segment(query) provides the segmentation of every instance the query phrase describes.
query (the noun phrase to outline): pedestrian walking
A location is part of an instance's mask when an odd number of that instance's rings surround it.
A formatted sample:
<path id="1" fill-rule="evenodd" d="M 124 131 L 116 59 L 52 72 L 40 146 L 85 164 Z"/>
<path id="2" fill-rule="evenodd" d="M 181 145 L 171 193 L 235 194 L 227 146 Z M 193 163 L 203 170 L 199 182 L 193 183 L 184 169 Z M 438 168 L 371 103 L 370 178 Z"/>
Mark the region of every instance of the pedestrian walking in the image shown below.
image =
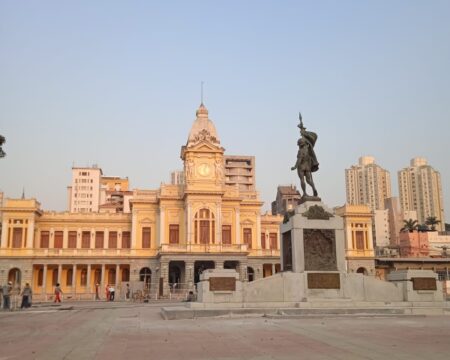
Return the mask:
<path id="1" fill-rule="evenodd" d="M 129 301 L 131 296 L 131 292 L 129 284 L 127 282 L 126 287 L 126 300 Z"/>
<path id="2" fill-rule="evenodd" d="M 5 285 L 3 287 L 3 309 L 6 310 L 11 310 L 11 303 L 10 299 L 12 290 L 12 282 L 10 281 Z"/>
<path id="3" fill-rule="evenodd" d="M 22 297 L 21 309 L 25 308 L 29 308 L 31 305 L 32 294 L 32 290 L 28 282 L 25 286 L 21 293 Z"/>
<path id="4" fill-rule="evenodd" d="M 110 299 L 110 294 L 109 290 L 110 286 L 111 285 L 107 284 L 105 290 L 106 298 L 105 296 L 106 301 L 109 301 Z"/>
<path id="5" fill-rule="evenodd" d="M 109 287 L 110 301 L 114 301 L 115 297 L 115 289 L 113 285 L 112 285 Z"/>
<path id="6" fill-rule="evenodd" d="M 60 303 L 61 301 L 61 297 L 62 293 L 63 293 L 59 283 L 57 283 L 55 289 L 54 293 L 55 295 L 55 299 L 54 301 L 55 303 L 58 302 Z"/>
<path id="7" fill-rule="evenodd" d="M 97 283 L 95 286 L 95 300 L 100 300 L 99 293 L 99 286 L 101 286 Z"/>

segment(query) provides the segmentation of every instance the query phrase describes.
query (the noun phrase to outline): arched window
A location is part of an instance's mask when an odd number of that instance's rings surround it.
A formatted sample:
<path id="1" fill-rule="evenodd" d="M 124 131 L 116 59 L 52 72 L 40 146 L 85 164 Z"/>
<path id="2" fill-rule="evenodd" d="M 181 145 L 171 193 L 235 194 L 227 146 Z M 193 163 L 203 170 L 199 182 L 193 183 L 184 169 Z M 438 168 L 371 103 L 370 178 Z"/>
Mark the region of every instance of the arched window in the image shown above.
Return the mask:
<path id="1" fill-rule="evenodd" d="M 147 267 L 143 268 L 142 268 L 139 273 L 139 280 L 144 282 L 145 284 L 149 284 L 151 281 L 151 273 L 152 275 L 151 269 L 150 269 Z"/>
<path id="2" fill-rule="evenodd" d="M 195 215 L 194 221 L 195 237 L 195 243 L 200 244 L 204 244 L 215 243 L 215 220 L 214 215 L 209 209 L 203 208 L 198 211 Z"/>
<path id="3" fill-rule="evenodd" d="M 363 274 L 364 275 L 368 275 L 368 274 L 367 270 L 363 267 L 361 267 L 357 269 L 357 273 Z"/>

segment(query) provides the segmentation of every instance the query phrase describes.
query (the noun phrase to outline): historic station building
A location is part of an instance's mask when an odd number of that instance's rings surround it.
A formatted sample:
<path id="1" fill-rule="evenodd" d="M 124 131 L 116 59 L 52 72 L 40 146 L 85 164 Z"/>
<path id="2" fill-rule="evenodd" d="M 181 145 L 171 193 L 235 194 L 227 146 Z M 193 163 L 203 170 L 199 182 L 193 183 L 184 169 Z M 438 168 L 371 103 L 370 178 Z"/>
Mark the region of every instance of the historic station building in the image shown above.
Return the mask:
<path id="1" fill-rule="evenodd" d="M 153 297 L 185 292 L 194 289 L 200 273 L 206 268 L 236 268 L 242 279 L 250 281 L 280 272 L 279 229 L 282 217 L 278 215 L 261 214 L 262 203 L 255 186 L 253 158 L 226 156 L 213 123 L 208 117 L 208 110 L 201 104 L 185 145 L 181 149 L 181 158 L 184 165 L 183 180 L 174 184 L 164 184 L 157 190 L 135 190 L 129 193 L 130 212 L 70 212 L 41 211 L 39 202 L 34 199 L 6 199 L 2 208 L 2 222 L 0 252 L 0 285 L 10 280 L 18 287 L 30 282 L 36 299 L 51 297 L 55 284 L 59 282 L 65 295 L 75 298 L 93 298 L 97 287 L 103 295 L 106 284 L 115 284 L 120 296 L 126 282 L 136 289 L 146 285 Z"/>

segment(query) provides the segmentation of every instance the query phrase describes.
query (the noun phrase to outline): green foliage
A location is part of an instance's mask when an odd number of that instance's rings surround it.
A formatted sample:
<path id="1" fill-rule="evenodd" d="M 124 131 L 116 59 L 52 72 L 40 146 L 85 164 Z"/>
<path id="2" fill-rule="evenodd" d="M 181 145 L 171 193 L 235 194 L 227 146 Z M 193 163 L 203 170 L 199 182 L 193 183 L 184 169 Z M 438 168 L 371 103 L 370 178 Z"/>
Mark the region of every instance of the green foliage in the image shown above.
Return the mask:
<path id="1" fill-rule="evenodd" d="M 407 232 L 405 231 L 412 232 L 418 228 L 418 221 L 416 220 L 411 219 L 407 220 L 404 220 L 404 227 L 400 230 L 403 232 Z"/>
<path id="2" fill-rule="evenodd" d="M 440 222 L 441 221 L 436 218 L 438 217 L 432 216 L 428 217 L 427 218 L 425 224 L 431 227 L 431 230 L 434 231 L 436 230 L 436 224 L 437 226 Z"/>

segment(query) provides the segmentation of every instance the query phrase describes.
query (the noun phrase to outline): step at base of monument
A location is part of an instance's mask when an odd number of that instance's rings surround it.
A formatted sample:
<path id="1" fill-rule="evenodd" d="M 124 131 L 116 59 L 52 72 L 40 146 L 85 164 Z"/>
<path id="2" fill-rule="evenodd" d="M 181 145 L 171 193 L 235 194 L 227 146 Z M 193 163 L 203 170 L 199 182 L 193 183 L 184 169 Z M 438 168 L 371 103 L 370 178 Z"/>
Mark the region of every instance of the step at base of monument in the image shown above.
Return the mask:
<path id="1" fill-rule="evenodd" d="M 205 308 L 173 307 L 165 307 L 161 309 L 161 314 L 164 319 L 169 320 L 192 319 L 207 317 L 237 317 L 264 316 L 272 318 L 299 318 L 349 316 L 349 317 L 366 316 L 373 317 L 378 316 L 382 317 L 384 316 L 439 315 L 450 315 L 450 310 L 446 305 L 438 306 L 426 306 L 424 303 L 423 306 L 415 306 L 408 302 L 409 306 L 392 306 L 368 307 L 368 303 L 365 307 L 339 307 L 319 308 L 315 307 L 307 308 L 218 308 L 209 309 Z"/>

